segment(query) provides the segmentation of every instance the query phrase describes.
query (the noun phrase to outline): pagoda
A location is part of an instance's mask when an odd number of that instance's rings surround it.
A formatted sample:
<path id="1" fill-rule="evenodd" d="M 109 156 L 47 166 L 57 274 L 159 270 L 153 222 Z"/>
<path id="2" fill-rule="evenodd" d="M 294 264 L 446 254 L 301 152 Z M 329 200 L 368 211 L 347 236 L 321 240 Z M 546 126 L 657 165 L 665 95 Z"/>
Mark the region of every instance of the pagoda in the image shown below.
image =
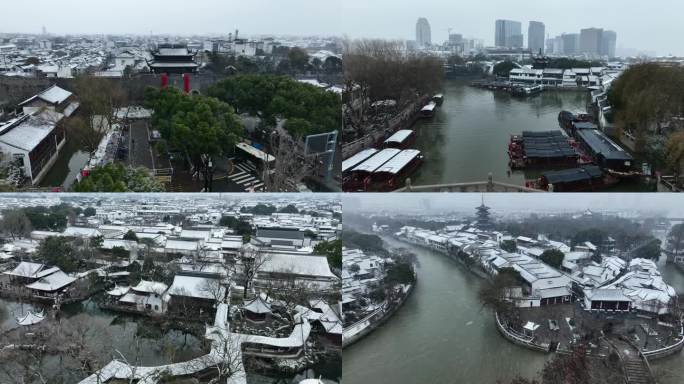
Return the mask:
<path id="1" fill-rule="evenodd" d="M 482 197 L 482 202 L 480 206 L 476 207 L 476 228 L 483 230 L 489 230 L 493 228 L 493 223 L 490 216 L 490 208 L 484 204 L 484 194 Z"/>

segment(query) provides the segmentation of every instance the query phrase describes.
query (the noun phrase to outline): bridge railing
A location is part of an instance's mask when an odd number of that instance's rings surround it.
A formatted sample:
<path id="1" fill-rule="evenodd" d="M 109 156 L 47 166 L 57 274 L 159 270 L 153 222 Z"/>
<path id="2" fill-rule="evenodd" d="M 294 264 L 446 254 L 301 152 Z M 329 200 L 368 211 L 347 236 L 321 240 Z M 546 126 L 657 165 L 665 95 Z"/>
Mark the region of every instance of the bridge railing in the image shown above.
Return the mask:
<path id="1" fill-rule="evenodd" d="M 461 183 L 426 185 L 416 186 L 412 185 L 410 177 L 406 179 L 406 186 L 396 190 L 393 192 L 546 192 L 544 191 L 522 186 L 494 181 L 491 174 L 490 174 L 487 181 L 481 181 Z"/>

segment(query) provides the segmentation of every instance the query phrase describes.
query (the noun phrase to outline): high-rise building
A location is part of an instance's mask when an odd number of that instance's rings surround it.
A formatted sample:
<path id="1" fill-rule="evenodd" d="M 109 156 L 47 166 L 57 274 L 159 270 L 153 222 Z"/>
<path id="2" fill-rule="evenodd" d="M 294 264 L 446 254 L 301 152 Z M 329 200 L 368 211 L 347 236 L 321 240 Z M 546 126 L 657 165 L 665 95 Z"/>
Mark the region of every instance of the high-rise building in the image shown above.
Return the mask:
<path id="1" fill-rule="evenodd" d="M 601 56 L 607 56 L 611 58 L 615 57 L 616 51 L 616 45 L 617 35 L 615 31 L 603 30 L 601 49 Z"/>
<path id="2" fill-rule="evenodd" d="M 589 55 L 590 56 L 600 56 L 602 51 L 603 29 L 597 28 L 589 28 L 580 30 L 580 53 Z"/>
<path id="3" fill-rule="evenodd" d="M 521 23 L 516 21 L 506 20 L 496 20 L 495 25 L 495 47 L 520 48 L 523 46 L 523 36 L 521 32 Z"/>
<path id="4" fill-rule="evenodd" d="M 459 44 L 463 42 L 463 35 L 461 34 L 450 34 L 449 37 L 449 41 L 450 43 Z"/>
<path id="5" fill-rule="evenodd" d="M 416 25 L 416 41 L 419 47 L 426 47 L 431 45 L 431 30 L 429 22 L 426 18 L 418 18 Z"/>
<path id="6" fill-rule="evenodd" d="M 562 49 L 561 53 L 568 55 L 576 55 L 580 53 L 580 35 L 576 33 L 570 34 L 564 34 L 561 36 L 562 42 Z"/>
<path id="7" fill-rule="evenodd" d="M 535 21 L 530 21 L 528 29 L 528 49 L 535 53 L 544 52 L 545 31 L 545 27 L 544 23 Z"/>

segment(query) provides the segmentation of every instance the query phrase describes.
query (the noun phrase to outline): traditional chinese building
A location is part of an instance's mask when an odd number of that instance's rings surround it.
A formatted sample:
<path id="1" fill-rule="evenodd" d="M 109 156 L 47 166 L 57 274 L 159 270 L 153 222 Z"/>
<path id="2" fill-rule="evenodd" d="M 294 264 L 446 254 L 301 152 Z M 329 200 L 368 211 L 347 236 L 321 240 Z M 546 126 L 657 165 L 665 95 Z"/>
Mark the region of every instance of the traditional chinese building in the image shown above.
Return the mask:
<path id="1" fill-rule="evenodd" d="M 186 47 L 179 47 L 171 45 L 162 45 L 157 50 L 152 52 L 153 57 L 153 61 L 149 63 L 150 70 L 154 73 L 180 74 L 191 73 L 197 73 L 199 66 L 195 61 L 196 53 L 192 52 Z"/>

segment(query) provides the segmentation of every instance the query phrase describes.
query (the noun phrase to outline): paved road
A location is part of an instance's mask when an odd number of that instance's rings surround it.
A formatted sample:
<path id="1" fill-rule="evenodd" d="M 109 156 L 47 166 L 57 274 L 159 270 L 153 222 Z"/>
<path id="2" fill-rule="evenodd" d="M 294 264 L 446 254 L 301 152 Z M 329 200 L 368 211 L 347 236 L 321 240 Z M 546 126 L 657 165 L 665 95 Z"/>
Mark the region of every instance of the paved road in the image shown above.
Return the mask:
<path id="1" fill-rule="evenodd" d="M 129 138 L 129 164 L 134 167 L 145 167 L 149 169 L 154 169 L 154 165 L 148 136 L 147 121 L 135 121 L 131 124 Z"/>

